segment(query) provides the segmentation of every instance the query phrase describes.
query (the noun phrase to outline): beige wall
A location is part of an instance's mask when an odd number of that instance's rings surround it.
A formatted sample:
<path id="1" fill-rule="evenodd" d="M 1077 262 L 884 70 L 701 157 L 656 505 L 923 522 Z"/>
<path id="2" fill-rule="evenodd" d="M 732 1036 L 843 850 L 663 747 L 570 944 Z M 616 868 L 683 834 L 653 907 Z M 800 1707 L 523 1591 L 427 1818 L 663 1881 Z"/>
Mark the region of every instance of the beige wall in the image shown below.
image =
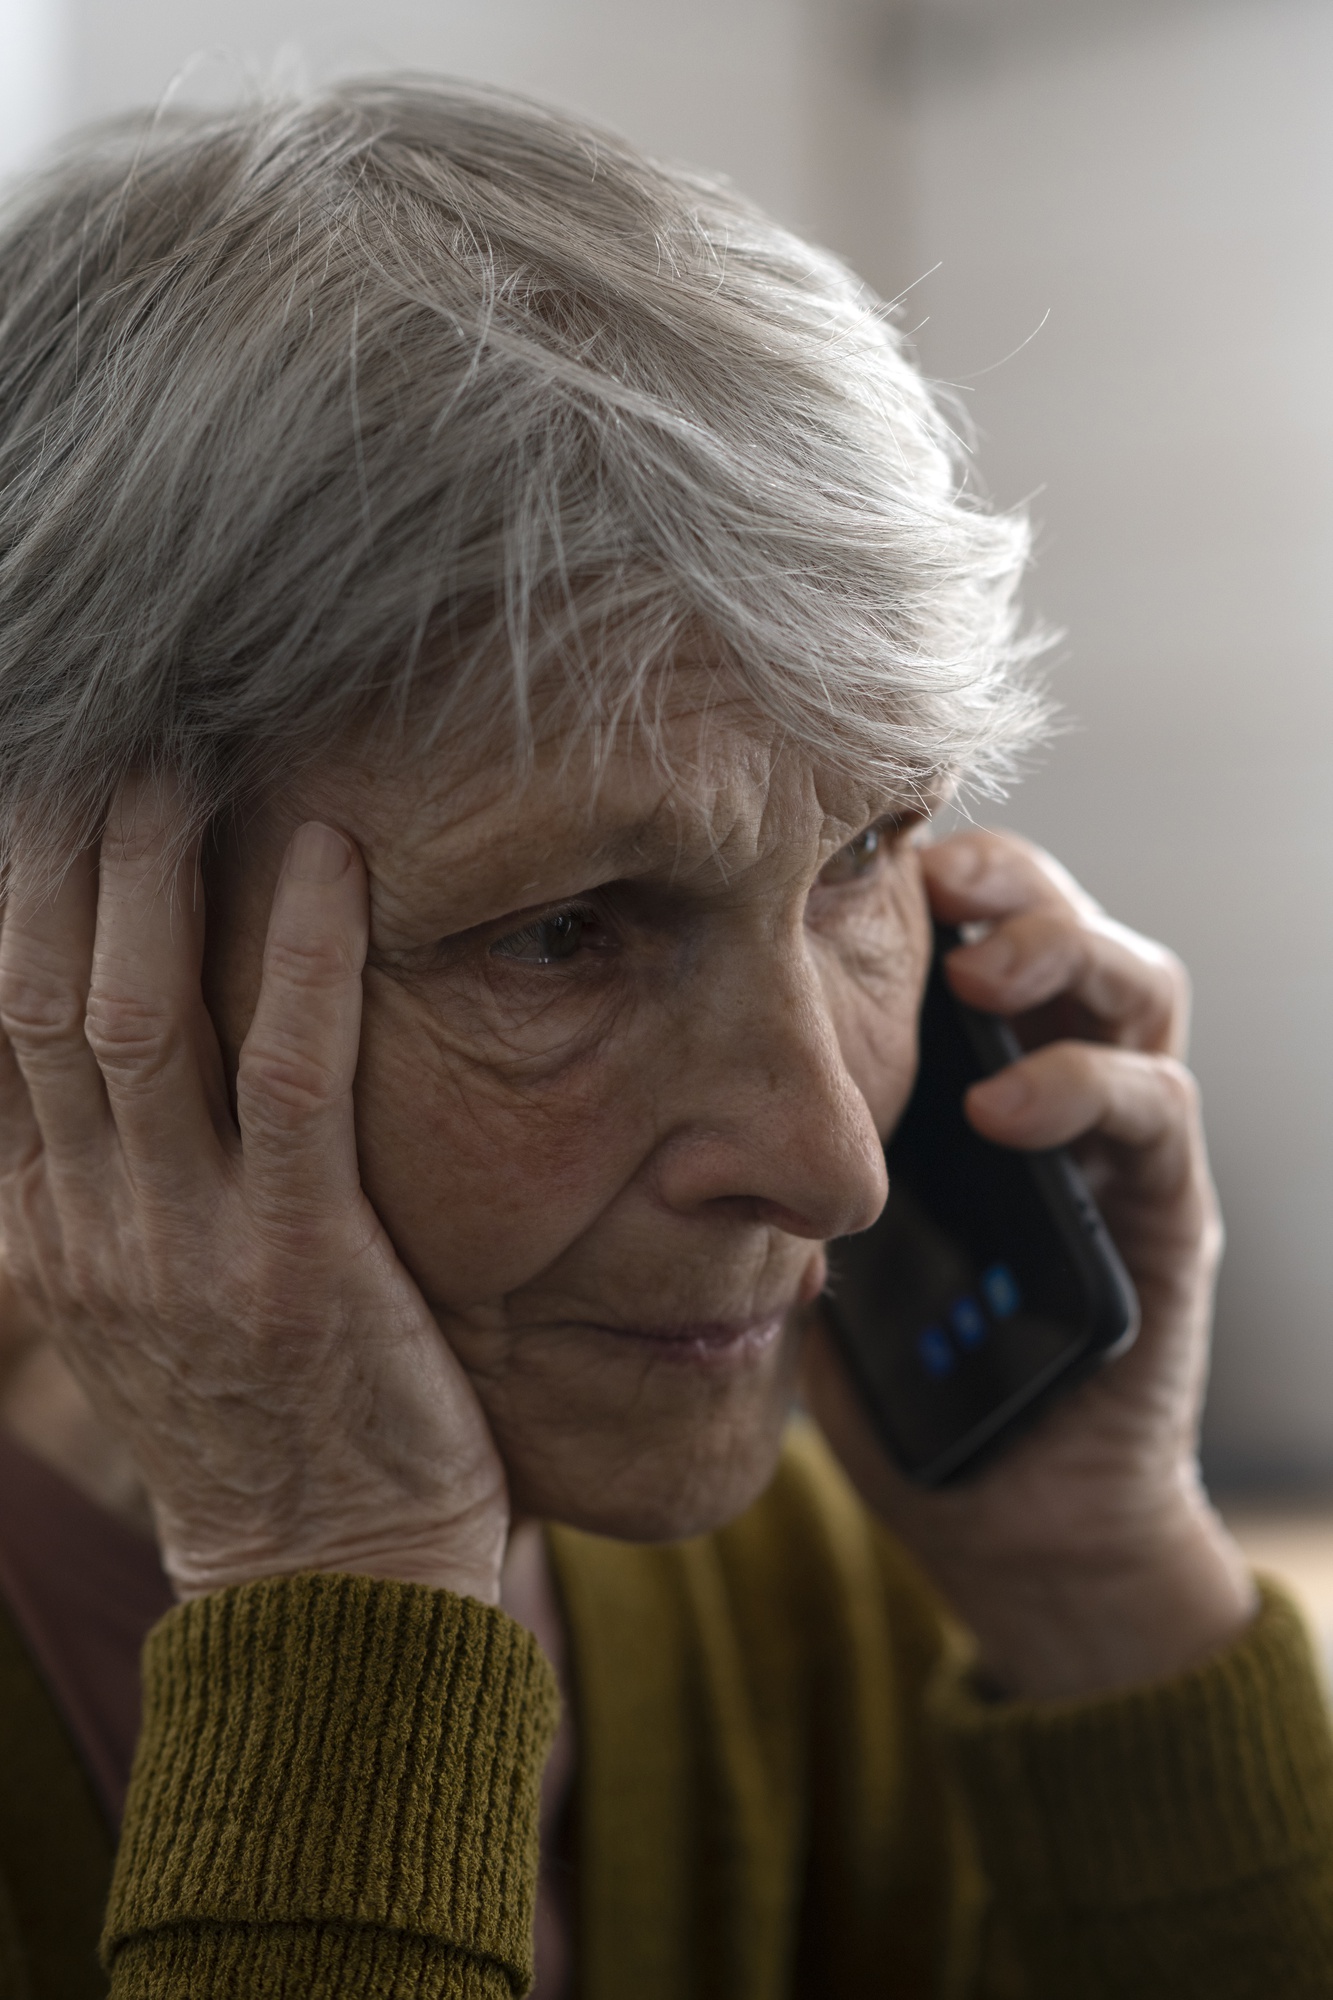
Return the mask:
<path id="1" fill-rule="evenodd" d="M 931 370 L 965 384 L 989 479 L 1005 499 L 1031 493 L 1044 531 L 1032 602 L 1069 633 L 1057 686 L 1080 724 L 1007 815 L 1056 847 L 1120 914 L 1168 938 L 1189 960 L 1197 979 L 1197 1055 L 1229 1230 L 1209 1431 L 1213 1461 L 1236 1471 L 1333 1471 L 1333 382 L 1333 11 L 1324 0 L 1158 0 L 1154 6 L 1062 6 L 1060 33 L 1041 34 L 1034 4 L 1008 47 L 998 35 L 969 62 L 965 42 L 922 62 L 912 104 L 912 216 L 917 266 L 943 265 L 920 289 L 921 349 Z M 1048 312 L 1042 333 L 997 368 Z"/>
<path id="2" fill-rule="evenodd" d="M 913 282 L 906 311 L 929 369 L 956 383 L 981 435 L 981 465 L 1004 500 L 1031 494 L 1043 534 L 1032 602 L 1068 631 L 1057 686 L 1079 724 L 1006 812 L 1060 851 L 1119 912 L 1175 942 L 1198 975 L 1198 1051 L 1231 1233 L 1210 1429 L 1213 1458 L 1234 1470 L 1333 1471 L 1333 1227 L 1333 562 L 1333 397 L 1327 361 L 1333 329 L 1333 8 L 1321 0 L 485 0 L 64 0 L 38 0 L 0 0 L 0 32 L 37 77 L 63 46 L 59 104 L 21 91 L 29 127 L 157 96 L 195 58 L 181 88 L 212 94 L 231 88 L 236 66 L 210 49 L 264 66 L 298 43 L 312 68 L 406 64 L 450 68 L 555 97 L 611 120 L 651 147 L 725 167 L 779 212 L 825 235 L 890 292 Z"/>
<path id="3" fill-rule="evenodd" d="M 797 198 L 797 78 L 792 56 L 801 18 L 801 0 L 204 0 L 64 0 L 73 21 L 72 101 L 80 116 L 161 92 L 184 63 L 196 66 L 189 89 L 226 89 L 236 57 L 263 68 L 298 51 L 315 74 L 334 69 L 415 66 L 479 77 L 564 102 L 627 129 L 642 144 L 743 174 L 769 204 L 789 209 Z"/>
<path id="4" fill-rule="evenodd" d="M 69 50 L 66 40 L 66 19 L 62 0 L 0 0 L 0 180 L 21 168 L 60 127 L 67 114 L 69 99 Z"/>

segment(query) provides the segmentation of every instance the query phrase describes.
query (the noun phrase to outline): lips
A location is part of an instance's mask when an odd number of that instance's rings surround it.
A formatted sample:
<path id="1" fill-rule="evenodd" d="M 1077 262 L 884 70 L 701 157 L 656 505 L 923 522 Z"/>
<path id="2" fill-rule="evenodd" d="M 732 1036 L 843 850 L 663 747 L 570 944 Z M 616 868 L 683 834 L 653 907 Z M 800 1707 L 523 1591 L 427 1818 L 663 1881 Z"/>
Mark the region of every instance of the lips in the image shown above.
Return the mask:
<path id="1" fill-rule="evenodd" d="M 664 1358 L 684 1360 L 717 1360 L 755 1356 L 769 1349 L 780 1336 L 786 1317 L 786 1310 L 762 1318 L 744 1321 L 709 1321 L 678 1324 L 619 1326 L 600 1324 L 598 1330 L 619 1339 L 659 1351 Z"/>

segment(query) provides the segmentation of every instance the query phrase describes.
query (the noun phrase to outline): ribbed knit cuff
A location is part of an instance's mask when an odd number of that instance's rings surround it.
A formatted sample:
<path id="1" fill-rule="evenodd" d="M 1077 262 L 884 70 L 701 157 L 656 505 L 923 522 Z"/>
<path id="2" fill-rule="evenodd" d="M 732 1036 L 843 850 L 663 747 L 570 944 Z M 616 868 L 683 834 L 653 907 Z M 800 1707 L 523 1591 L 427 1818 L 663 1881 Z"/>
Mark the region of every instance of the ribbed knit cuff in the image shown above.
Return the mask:
<path id="1" fill-rule="evenodd" d="M 259 1581 L 181 1605 L 155 1628 L 145 1645 L 143 1723 L 104 1936 L 107 1964 L 132 1940 L 136 1957 L 157 1936 L 171 1958 L 192 1931 L 222 1947 L 219 1925 L 234 1933 L 232 1949 L 263 1950 L 264 1928 L 278 1954 L 333 1949 L 352 1926 L 367 1948 L 488 1960 L 518 1993 L 531 1981 L 539 1780 L 559 1708 L 553 1674 L 530 1635 L 501 1612 L 441 1591 L 347 1575 L 313 1574 Z"/>
<path id="2" fill-rule="evenodd" d="M 1225 1891 L 1328 1853 L 1333 1837 L 1333 1737 L 1320 1678 L 1301 1616 L 1277 1587 L 1264 1582 L 1260 1614 L 1236 1643 L 1200 1667 L 1169 1682 L 1088 1702 L 984 1704 L 959 1678 L 938 1687 L 933 1704 L 970 1806 L 986 1872 L 1001 1895 L 1028 1907 L 1104 1913 Z"/>

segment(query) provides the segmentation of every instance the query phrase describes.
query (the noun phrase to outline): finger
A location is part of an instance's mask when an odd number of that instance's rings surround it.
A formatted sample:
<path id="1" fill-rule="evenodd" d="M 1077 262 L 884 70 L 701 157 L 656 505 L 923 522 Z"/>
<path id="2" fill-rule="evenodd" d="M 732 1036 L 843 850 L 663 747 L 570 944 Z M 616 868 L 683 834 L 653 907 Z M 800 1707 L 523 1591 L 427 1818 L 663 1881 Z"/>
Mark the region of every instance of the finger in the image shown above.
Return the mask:
<path id="1" fill-rule="evenodd" d="M 352 843 L 334 829 L 312 821 L 296 830 L 273 899 L 258 1005 L 239 1057 L 236 1095 L 251 1201 L 281 1215 L 309 1214 L 345 1203 L 359 1192 L 352 1096 L 360 1039 L 363 970 L 368 940 L 368 896 L 364 866 Z"/>
<path id="2" fill-rule="evenodd" d="M 1188 1070 L 1171 1058 L 1073 1041 L 1050 1044 L 970 1088 L 964 1101 L 968 1119 L 986 1139 L 1024 1150 L 1042 1150 L 1071 1143 L 1093 1132 L 1124 1147 L 1156 1155 L 1155 1172 L 1164 1184 L 1175 1184 L 1199 1142 L 1198 1088 Z"/>
<path id="3" fill-rule="evenodd" d="M 54 880 L 48 863 L 20 850 L 10 874 L 0 946 L 0 1025 L 13 1063 L 6 1103 L 15 1107 L 18 1080 L 57 1179 L 99 1171 L 112 1133 L 103 1081 L 86 1037 L 85 1021 L 95 932 L 96 890 L 95 862 L 91 854 L 76 855 Z"/>
<path id="4" fill-rule="evenodd" d="M 24 1079 L 7 1036 L 0 1029 L 0 1183 L 12 1175 L 26 1168 L 40 1155 L 42 1148 L 41 1136 Z"/>
<path id="5" fill-rule="evenodd" d="M 25 1083 L 9 1040 L 0 1026 L 0 1190 L 11 1177 L 25 1168 L 41 1154 L 41 1140 Z M 0 899 L 0 951 L 3 946 L 5 903 Z M 0 1212 L 0 1240 L 3 1240 L 3 1214 Z"/>
<path id="6" fill-rule="evenodd" d="M 935 914 L 945 922 L 991 921 L 1040 907 L 1064 907 L 1087 919 L 1100 914 L 1099 906 L 1066 869 L 1044 850 L 1012 833 L 973 829 L 921 848 L 923 874 Z"/>
<path id="7" fill-rule="evenodd" d="M 133 1183 L 175 1188 L 193 1182 L 220 1158 L 220 1147 L 211 1071 L 221 1063 L 202 999 L 203 904 L 196 843 L 183 843 L 183 803 L 173 782 L 155 777 L 126 781 L 115 801 L 101 842 L 96 936 L 87 1008 L 87 1036 L 102 1075 L 128 1173 Z"/>
<path id="8" fill-rule="evenodd" d="M 0 1031 L 0 1349 L 9 1354 L 28 1343 L 33 1336 L 26 1323 L 19 1283 L 31 1287 L 45 1255 L 60 1252 L 61 1230 L 47 1173 L 48 1161 L 27 1088 L 8 1039 Z"/>
<path id="9" fill-rule="evenodd" d="M 1071 999 L 1087 1011 L 1108 1039 L 1136 1049 L 1183 1055 L 1188 1031 L 1189 985 L 1183 966 L 1173 953 L 1103 916 L 1085 920 L 1061 906 L 1044 906 L 998 922 L 984 938 L 951 951 L 946 962 L 949 983 L 961 999 L 978 1008 L 1009 1016 L 1021 1014 L 1057 998 Z"/>

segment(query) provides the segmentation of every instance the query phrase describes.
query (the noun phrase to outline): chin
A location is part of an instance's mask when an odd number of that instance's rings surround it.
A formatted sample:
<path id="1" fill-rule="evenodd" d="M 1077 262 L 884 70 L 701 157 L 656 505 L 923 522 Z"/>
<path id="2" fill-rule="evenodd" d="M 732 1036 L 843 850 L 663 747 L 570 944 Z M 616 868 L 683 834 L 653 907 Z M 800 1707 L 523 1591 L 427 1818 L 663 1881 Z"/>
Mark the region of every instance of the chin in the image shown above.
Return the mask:
<path id="1" fill-rule="evenodd" d="M 634 1394 L 617 1393 L 616 1370 L 574 1371 L 562 1394 L 545 1369 L 540 1384 L 477 1384 L 508 1473 L 515 1516 L 556 1522 L 608 1538 L 638 1542 L 670 1542 L 707 1533 L 735 1519 L 759 1497 L 773 1477 L 795 1395 L 797 1341 L 789 1334 L 748 1380 L 709 1380 L 709 1372 L 667 1367 L 640 1377 Z"/>
<path id="2" fill-rule="evenodd" d="M 745 1512 L 770 1483 L 778 1461 L 783 1426 L 779 1423 L 762 1443 L 739 1455 L 730 1444 L 712 1456 L 692 1441 L 677 1452 L 662 1452 L 661 1462 L 627 1477 L 618 1463 L 597 1467 L 598 1453 L 589 1450 L 582 1474 L 572 1469 L 565 1475 L 510 1465 L 510 1482 L 516 1516 L 550 1521 L 616 1540 L 644 1543 L 664 1543 L 688 1539 L 718 1529 Z"/>

